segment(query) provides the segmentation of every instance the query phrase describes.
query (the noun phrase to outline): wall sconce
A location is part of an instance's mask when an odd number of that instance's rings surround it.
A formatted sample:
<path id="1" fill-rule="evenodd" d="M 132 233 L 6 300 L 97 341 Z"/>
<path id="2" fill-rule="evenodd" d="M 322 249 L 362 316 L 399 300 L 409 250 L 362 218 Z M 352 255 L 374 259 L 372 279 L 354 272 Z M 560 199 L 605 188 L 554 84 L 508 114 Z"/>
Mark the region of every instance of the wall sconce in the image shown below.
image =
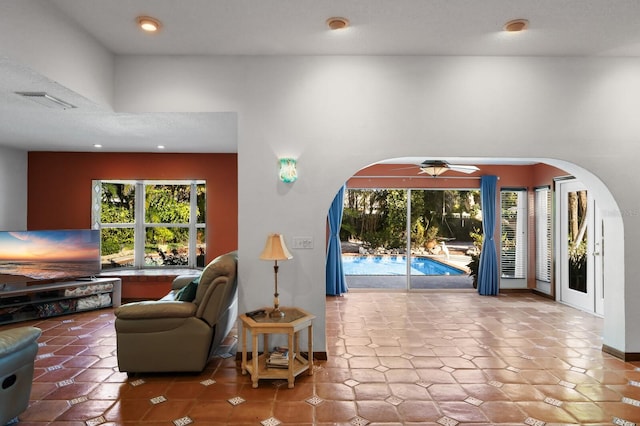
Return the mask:
<path id="1" fill-rule="evenodd" d="M 280 169 L 279 176 L 280 180 L 285 183 L 294 183 L 297 179 L 296 160 L 292 158 L 280 158 L 279 161 L 280 165 Z"/>

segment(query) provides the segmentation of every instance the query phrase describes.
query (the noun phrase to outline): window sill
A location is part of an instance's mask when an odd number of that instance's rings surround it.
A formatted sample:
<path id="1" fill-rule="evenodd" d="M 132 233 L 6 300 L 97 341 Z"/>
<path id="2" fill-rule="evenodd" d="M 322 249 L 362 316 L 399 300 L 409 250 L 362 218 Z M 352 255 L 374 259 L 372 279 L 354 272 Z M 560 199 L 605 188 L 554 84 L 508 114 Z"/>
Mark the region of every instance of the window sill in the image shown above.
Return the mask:
<path id="1" fill-rule="evenodd" d="M 102 277 L 117 277 L 126 278 L 128 282 L 137 280 L 144 281 L 148 278 L 158 279 L 167 278 L 173 280 L 174 277 L 181 275 L 199 275 L 202 271 L 202 269 L 188 268 L 161 268 L 156 269 L 116 269 L 102 272 L 99 276 Z"/>

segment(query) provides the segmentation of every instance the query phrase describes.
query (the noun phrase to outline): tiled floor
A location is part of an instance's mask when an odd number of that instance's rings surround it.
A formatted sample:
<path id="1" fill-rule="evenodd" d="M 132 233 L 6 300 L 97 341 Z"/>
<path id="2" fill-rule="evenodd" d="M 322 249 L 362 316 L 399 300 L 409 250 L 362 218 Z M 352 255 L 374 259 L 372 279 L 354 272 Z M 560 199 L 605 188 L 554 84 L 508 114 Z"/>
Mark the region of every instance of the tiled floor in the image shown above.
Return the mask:
<path id="1" fill-rule="evenodd" d="M 531 294 L 512 294 L 489 297 L 460 291 L 411 293 L 387 292 L 353 292 L 343 297 L 327 299 L 327 331 L 329 360 L 317 363 L 314 376 L 300 375 L 293 390 L 280 381 L 261 381 L 258 389 L 253 389 L 247 376 L 242 376 L 234 357 L 214 359 L 202 374 L 137 375 L 130 378 L 118 371 L 112 311 L 105 310 L 54 318 L 34 324 L 42 328 L 30 409 L 20 416 L 20 425 L 178 425 L 191 423 L 205 425 L 361 425 L 552 424 L 611 424 L 632 425 L 640 421 L 640 364 L 626 363 L 601 352 L 601 319 Z"/>

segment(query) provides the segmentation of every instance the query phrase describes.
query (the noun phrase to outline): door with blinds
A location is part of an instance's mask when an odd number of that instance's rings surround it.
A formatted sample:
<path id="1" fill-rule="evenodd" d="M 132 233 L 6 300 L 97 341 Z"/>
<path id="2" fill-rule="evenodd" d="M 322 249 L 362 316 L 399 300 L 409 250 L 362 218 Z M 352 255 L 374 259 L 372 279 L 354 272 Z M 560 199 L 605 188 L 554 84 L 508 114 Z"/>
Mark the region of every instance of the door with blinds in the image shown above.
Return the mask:
<path id="1" fill-rule="evenodd" d="M 527 190 L 522 188 L 507 189 L 503 188 L 500 195 L 500 273 L 500 289 L 516 289 L 527 288 Z"/>
<path id="2" fill-rule="evenodd" d="M 536 290 L 551 295 L 552 293 L 552 228 L 552 192 L 549 186 L 535 188 L 534 197 L 535 240 L 535 276 Z"/>

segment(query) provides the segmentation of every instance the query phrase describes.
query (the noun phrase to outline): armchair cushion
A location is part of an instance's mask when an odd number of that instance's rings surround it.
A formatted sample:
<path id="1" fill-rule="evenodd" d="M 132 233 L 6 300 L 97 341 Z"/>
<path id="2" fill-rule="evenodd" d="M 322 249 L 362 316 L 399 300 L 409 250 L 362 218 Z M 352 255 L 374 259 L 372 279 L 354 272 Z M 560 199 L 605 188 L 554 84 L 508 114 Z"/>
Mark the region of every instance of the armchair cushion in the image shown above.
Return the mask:
<path id="1" fill-rule="evenodd" d="M 175 300 L 181 301 L 190 302 L 194 301 L 197 292 L 197 288 L 200 278 L 198 277 L 185 286 L 178 290 L 175 295 Z"/>

